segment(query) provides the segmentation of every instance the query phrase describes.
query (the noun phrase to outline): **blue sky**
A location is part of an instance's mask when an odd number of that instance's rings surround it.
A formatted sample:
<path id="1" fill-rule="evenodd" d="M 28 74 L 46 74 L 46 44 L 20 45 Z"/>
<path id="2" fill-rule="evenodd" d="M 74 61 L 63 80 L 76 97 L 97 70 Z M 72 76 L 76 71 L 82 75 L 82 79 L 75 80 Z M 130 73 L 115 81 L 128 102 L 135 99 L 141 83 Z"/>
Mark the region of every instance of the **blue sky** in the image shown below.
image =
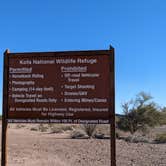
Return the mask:
<path id="1" fill-rule="evenodd" d="M 3 61 L 3 53 L 7 47 L 12 52 L 52 51 L 79 50 L 109 49 L 110 44 L 115 48 L 116 58 L 116 112 L 118 113 L 122 112 L 120 104 L 132 98 L 141 91 L 144 91 L 151 94 L 159 105 L 166 106 L 165 94 L 166 76 L 166 23 L 165 19 L 166 13 L 166 0 L 106 0 L 55 0 L 24 0 L 26 1 L 18 0 L 6 0 L 0 2 L 0 67 L 0 94 L 1 92 L 0 101 L 2 101 L 2 89 Z"/>

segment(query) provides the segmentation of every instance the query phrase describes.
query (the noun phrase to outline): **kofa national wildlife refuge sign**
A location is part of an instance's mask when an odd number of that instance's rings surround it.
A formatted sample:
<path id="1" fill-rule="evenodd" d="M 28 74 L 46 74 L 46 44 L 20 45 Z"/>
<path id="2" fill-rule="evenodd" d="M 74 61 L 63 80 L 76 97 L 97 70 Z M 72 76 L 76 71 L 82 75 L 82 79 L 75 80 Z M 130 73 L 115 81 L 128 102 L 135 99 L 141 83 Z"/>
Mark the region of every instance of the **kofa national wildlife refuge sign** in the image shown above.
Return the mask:
<path id="1" fill-rule="evenodd" d="M 114 138 L 115 122 L 115 109 L 114 74 L 114 49 L 112 48 L 109 50 L 79 51 L 51 52 L 14 53 L 11 53 L 7 50 L 4 55 L 4 78 L 3 107 L 2 148 L 5 151 L 7 123 L 55 123 L 96 124 L 112 124 L 111 128 Z M 5 163 L 5 157 L 2 153 L 2 159 Z"/>
<path id="2" fill-rule="evenodd" d="M 113 103 L 113 94 L 111 90 L 111 86 L 114 78 L 110 78 L 113 69 L 111 65 L 112 60 L 111 51 L 105 51 L 62 52 L 30 53 L 10 53 L 5 56 L 6 60 L 5 68 L 7 73 L 6 77 L 7 93 L 5 100 L 7 100 L 7 118 L 8 122 L 20 123 L 83 123 L 104 124 L 108 124 L 112 115 L 111 106 Z"/>

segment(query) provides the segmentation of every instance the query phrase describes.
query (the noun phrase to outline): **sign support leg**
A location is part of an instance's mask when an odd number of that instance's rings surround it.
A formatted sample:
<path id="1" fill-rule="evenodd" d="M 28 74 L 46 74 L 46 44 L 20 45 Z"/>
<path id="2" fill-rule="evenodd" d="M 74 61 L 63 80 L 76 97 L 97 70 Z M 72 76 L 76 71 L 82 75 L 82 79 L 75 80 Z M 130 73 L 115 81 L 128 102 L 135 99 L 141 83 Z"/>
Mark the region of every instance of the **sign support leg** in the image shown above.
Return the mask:
<path id="1" fill-rule="evenodd" d="M 8 58 L 9 50 L 6 50 L 4 54 L 4 63 L 3 80 L 3 105 L 2 122 L 2 131 L 1 135 L 2 133 L 1 144 L 1 166 L 6 166 L 7 164 L 7 147 L 6 149 L 7 145 L 7 128 L 8 124 L 7 119 L 8 103 L 8 69 L 9 71 L 8 66 Z"/>
<path id="2" fill-rule="evenodd" d="M 110 78 L 114 80 L 110 80 L 111 86 L 110 94 L 111 98 L 110 104 L 111 102 L 112 104 L 110 106 L 111 111 L 110 116 L 110 151 L 111 155 L 110 153 L 111 161 L 111 166 L 116 166 L 116 141 L 115 124 L 115 71 L 114 73 L 115 69 L 115 64 L 114 53 L 114 49 L 111 45 L 110 48 L 110 49 L 112 56 L 110 58 L 110 70 L 111 76 Z"/>
<path id="3" fill-rule="evenodd" d="M 7 126 L 8 124 L 6 119 L 4 117 L 2 120 L 2 143 L 1 158 L 1 166 L 6 166 L 7 160 L 7 147 L 6 149 L 7 145 Z"/>
<path id="4" fill-rule="evenodd" d="M 115 117 L 113 121 L 113 118 L 112 121 L 110 125 L 110 146 L 111 160 L 111 166 L 116 166 L 116 138 L 115 134 L 116 136 L 115 131 Z"/>

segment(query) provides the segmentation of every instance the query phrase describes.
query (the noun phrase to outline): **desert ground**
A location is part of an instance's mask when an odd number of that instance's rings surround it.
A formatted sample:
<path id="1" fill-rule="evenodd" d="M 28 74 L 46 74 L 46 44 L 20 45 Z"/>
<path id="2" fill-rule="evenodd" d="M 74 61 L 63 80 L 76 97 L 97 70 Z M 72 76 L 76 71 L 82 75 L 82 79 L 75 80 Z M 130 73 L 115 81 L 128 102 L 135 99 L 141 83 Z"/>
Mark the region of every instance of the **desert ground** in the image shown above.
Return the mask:
<path id="1" fill-rule="evenodd" d="M 8 166 L 110 166 L 110 139 L 71 139 L 71 130 L 66 130 L 61 132 L 57 131 L 52 132 L 48 130 L 42 131 L 38 129 L 40 124 L 11 124 L 8 126 L 7 137 L 7 156 Z M 117 166 L 166 166 L 166 144 L 142 143 L 131 143 L 127 142 L 122 139 L 116 139 L 116 154 Z M 162 129 L 165 130 L 166 128 Z"/>

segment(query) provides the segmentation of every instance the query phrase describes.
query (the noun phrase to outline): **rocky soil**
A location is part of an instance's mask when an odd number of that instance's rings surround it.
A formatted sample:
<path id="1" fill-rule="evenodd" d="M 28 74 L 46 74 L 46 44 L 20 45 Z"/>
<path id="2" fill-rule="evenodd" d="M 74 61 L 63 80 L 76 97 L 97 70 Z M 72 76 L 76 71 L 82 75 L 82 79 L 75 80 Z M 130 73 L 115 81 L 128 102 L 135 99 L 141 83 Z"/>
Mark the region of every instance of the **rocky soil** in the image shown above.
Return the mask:
<path id="1" fill-rule="evenodd" d="M 64 133 L 54 133 L 36 131 L 32 131 L 24 127 L 10 127 L 8 130 L 8 138 L 7 140 L 8 144 L 7 148 L 8 154 L 8 166 L 110 166 L 110 139 L 70 139 L 70 136 L 68 132 Z M 129 143 L 122 140 L 117 140 L 116 144 L 117 150 L 117 166 L 166 166 L 166 144 L 160 144 L 138 143 Z"/>

